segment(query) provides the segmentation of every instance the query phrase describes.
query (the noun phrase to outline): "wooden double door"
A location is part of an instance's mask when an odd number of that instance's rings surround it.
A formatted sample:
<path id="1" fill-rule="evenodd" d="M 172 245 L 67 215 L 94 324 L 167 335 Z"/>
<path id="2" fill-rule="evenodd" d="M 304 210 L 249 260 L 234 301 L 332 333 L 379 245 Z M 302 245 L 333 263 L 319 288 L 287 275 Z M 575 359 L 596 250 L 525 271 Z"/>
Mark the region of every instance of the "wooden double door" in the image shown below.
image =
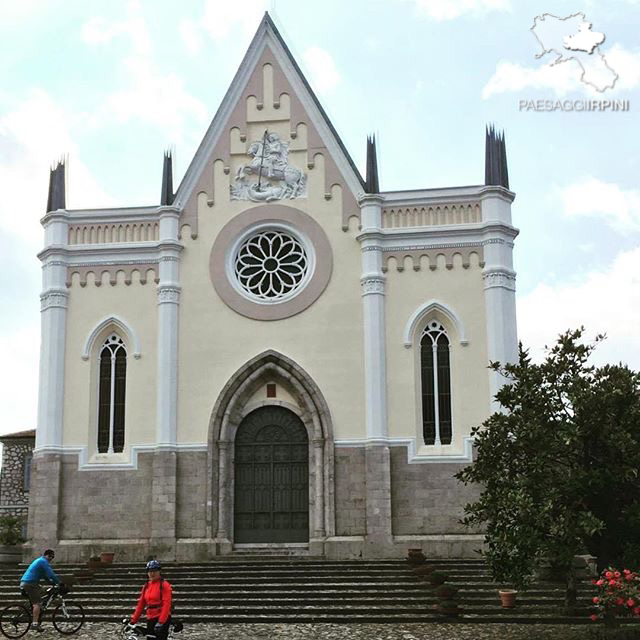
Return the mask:
<path id="1" fill-rule="evenodd" d="M 278 406 L 267 406 L 256 409 L 244 418 L 237 431 L 235 440 L 234 473 L 234 542 L 239 543 L 266 543 L 309 542 L 309 446 L 307 433 L 303 423 L 295 413 Z"/>

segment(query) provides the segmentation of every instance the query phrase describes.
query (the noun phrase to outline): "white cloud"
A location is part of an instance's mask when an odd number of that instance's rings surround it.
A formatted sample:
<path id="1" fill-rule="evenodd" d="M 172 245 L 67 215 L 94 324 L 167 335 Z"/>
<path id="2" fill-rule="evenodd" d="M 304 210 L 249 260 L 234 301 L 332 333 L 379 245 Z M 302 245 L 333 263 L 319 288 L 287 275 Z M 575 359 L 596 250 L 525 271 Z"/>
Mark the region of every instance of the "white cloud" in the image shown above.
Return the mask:
<path id="1" fill-rule="evenodd" d="M 126 11 L 127 19 L 122 21 L 111 21 L 99 16 L 92 17 L 82 26 L 81 35 L 84 42 L 91 45 L 110 43 L 113 39 L 122 34 L 128 36 L 135 52 L 141 55 L 148 55 L 152 50 L 151 40 L 142 13 L 140 3 L 136 0 L 132 0 L 128 3 Z"/>
<path id="2" fill-rule="evenodd" d="M 509 92 L 518 92 L 528 89 L 549 89 L 559 96 L 563 96 L 570 92 L 578 91 L 590 95 L 602 95 L 579 79 L 583 71 L 575 60 L 568 60 L 561 64 L 547 64 L 536 66 L 527 66 L 508 61 L 499 62 L 494 73 L 482 90 L 482 98 L 486 99 L 494 95 Z M 604 53 L 608 65 L 619 77 L 613 91 L 607 93 L 607 97 L 620 90 L 630 90 L 640 85 L 640 52 L 629 51 L 617 44 Z"/>
<path id="3" fill-rule="evenodd" d="M 601 218 L 615 229 L 622 232 L 633 231 L 640 231 L 640 190 L 624 190 L 614 183 L 607 183 L 592 177 L 587 177 L 580 181 L 569 185 L 561 190 L 560 197 L 563 204 L 565 215 L 572 217 L 588 217 Z"/>
<path id="4" fill-rule="evenodd" d="M 238 28 L 244 35 L 249 35 L 255 31 L 263 14 L 267 8 L 267 0 L 251 0 L 233 1 L 207 0 L 205 6 L 204 13 L 200 23 L 202 27 L 214 41 L 223 40 Z"/>
<path id="5" fill-rule="evenodd" d="M 152 41 L 138 1 L 133 0 L 128 4 L 126 21 L 118 22 L 109 21 L 98 17 L 91 18 L 82 28 L 82 36 L 85 42 L 92 46 L 104 45 L 123 33 L 130 42 L 132 52 L 121 60 L 128 81 L 126 85 L 110 94 L 104 99 L 102 107 L 92 119 L 94 126 L 112 120 L 121 123 L 137 120 L 156 125 L 171 142 L 179 142 L 183 140 L 187 126 L 194 121 L 198 124 L 206 120 L 208 111 L 203 103 L 186 90 L 182 80 L 177 74 L 161 72 L 154 63 L 152 55 Z"/>
<path id="6" fill-rule="evenodd" d="M 419 10 L 435 20 L 443 21 L 457 18 L 465 14 L 472 13 L 484 13 L 496 10 L 511 10 L 511 0 L 412 0 L 417 6 Z"/>
<path id="7" fill-rule="evenodd" d="M 620 45 L 616 44 L 608 51 L 604 52 L 608 64 L 619 76 L 616 86 L 617 90 L 625 89 L 629 90 L 640 86 L 640 50 L 636 51 L 630 51 L 626 50 Z"/>
<path id="8" fill-rule="evenodd" d="M 34 321 L 30 325 L 9 333 L 0 334 L 0 351 L 3 355 L 3 361 L 11 364 L 0 368 L 0 406 L 2 406 L 2 422 L 0 426 L 0 433 L 7 433 L 36 428 L 40 337 L 39 320 L 38 316 L 34 313 Z"/>
<path id="9" fill-rule="evenodd" d="M 178 30 L 181 38 L 186 47 L 188 52 L 192 55 L 196 55 L 201 50 L 202 46 L 201 30 L 196 22 L 190 19 L 184 19 L 180 21 Z"/>
<path id="10" fill-rule="evenodd" d="M 640 370 L 640 333 L 638 329 L 638 311 L 640 307 L 640 276 L 637 268 L 640 263 L 640 247 L 620 253 L 610 267 L 602 272 L 593 272 L 577 283 L 560 283 L 555 285 L 541 284 L 528 294 L 519 298 L 517 303 L 519 336 L 525 347 L 530 348 L 532 356 L 539 360 L 544 356 L 544 345 L 552 345 L 561 332 L 584 325 L 590 338 L 599 333 L 607 333 L 607 339 L 596 350 L 593 360 L 599 363 L 612 363 L 625 362 L 633 369 Z"/>
<path id="11" fill-rule="evenodd" d="M 307 49 L 302 56 L 306 67 L 309 71 L 311 85 L 319 91 L 324 93 L 329 91 L 339 84 L 341 77 L 330 54 L 325 50 L 319 47 L 314 46 Z"/>
<path id="12" fill-rule="evenodd" d="M 113 199 L 106 195 L 83 163 L 71 133 L 72 115 L 66 112 L 43 90 L 33 89 L 25 100 L 0 118 L 0 184 L 11 186 L 5 190 L 0 205 L 0 230 L 14 236 L 21 242 L 26 242 L 30 257 L 40 248 L 43 233 L 39 221 L 44 214 L 48 188 L 49 166 L 64 153 L 69 155 L 68 191 L 67 206 L 71 208 L 86 206 L 108 206 L 114 203 Z"/>
<path id="13" fill-rule="evenodd" d="M 529 67 L 508 61 L 502 61 L 497 64 L 496 70 L 483 89 L 481 99 L 485 100 L 494 95 L 509 92 L 518 92 L 528 89 L 550 89 L 558 95 L 563 96 L 572 91 L 583 91 L 595 94 L 595 90 L 580 81 L 580 70 L 576 63 L 572 61 L 552 66 L 548 64 L 537 67 Z"/>

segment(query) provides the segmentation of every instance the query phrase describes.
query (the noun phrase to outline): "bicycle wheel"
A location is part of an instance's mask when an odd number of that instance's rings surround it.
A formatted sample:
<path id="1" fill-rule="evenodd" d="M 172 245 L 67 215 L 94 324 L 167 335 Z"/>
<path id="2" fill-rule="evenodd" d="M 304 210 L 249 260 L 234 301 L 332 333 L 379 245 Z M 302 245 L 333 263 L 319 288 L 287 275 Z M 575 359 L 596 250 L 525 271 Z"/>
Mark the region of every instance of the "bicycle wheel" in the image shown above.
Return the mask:
<path id="1" fill-rule="evenodd" d="M 4 608 L 0 613 L 0 630 L 5 637 L 10 638 L 19 638 L 25 635 L 28 631 L 31 625 L 32 619 L 31 611 L 25 606 L 20 604 L 13 604 Z"/>
<path id="2" fill-rule="evenodd" d="M 82 606 L 78 603 L 71 601 L 65 601 L 57 606 L 53 612 L 52 621 L 56 630 L 62 634 L 69 635 L 76 633 L 82 626 L 84 622 L 85 616 Z"/>

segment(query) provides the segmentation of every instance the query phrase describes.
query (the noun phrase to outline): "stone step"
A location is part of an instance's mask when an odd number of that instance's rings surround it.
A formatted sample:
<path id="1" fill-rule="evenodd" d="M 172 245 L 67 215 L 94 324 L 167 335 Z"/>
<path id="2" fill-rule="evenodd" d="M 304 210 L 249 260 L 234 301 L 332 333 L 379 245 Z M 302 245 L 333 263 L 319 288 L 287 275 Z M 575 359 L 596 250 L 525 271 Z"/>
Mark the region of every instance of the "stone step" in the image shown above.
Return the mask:
<path id="1" fill-rule="evenodd" d="M 274 557 L 246 557 L 191 564 L 165 563 L 163 574 L 174 586 L 176 615 L 186 622 L 402 622 L 441 621 L 445 619 L 433 609 L 436 599 L 432 587 L 416 575 L 404 560 L 329 561 L 316 558 Z M 558 583 L 537 583 L 519 594 L 517 609 L 502 610 L 496 590 L 500 587 L 492 581 L 486 566 L 482 561 L 451 559 L 431 562 L 450 576 L 448 582 L 459 588 L 458 600 L 464 613 L 464 619 L 483 622 L 536 621 L 587 622 L 593 588 L 589 582 L 581 583 L 579 591 L 580 616 L 568 617 L 561 612 L 565 589 Z M 144 563 L 122 563 L 102 567 L 87 581 L 76 582 L 69 597 L 83 603 L 89 621 L 117 621 L 131 613 L 145 578 Z M 22 600 L 18 592 L 18 581 L 25 567 L 7 569 L 0 567 L 0 601 Z M 54 566 L 58 574 L 70 576 L 86 567 L 82 563 Z"/>

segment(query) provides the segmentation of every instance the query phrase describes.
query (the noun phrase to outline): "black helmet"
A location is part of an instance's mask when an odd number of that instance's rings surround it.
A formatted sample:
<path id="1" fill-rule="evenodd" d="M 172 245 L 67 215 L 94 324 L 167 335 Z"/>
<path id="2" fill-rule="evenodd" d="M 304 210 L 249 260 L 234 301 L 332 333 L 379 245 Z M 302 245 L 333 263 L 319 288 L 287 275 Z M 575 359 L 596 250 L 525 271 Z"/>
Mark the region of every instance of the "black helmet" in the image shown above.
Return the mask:
<path id="1" fill-rule="evenodd" d="M 157 571 L 161 570 L 161 563 L 156 560 L 150 560 L 146 565 L 146 570 L 149 571 Z"/>

